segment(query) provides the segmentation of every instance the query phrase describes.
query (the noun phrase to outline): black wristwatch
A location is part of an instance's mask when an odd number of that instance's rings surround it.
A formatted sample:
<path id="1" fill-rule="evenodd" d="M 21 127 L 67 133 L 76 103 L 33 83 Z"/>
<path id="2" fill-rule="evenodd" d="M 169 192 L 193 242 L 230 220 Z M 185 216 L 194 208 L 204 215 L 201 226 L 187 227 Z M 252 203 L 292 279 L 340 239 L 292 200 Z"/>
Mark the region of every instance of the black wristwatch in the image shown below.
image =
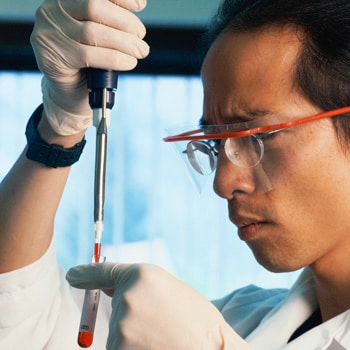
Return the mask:
<path id="1" fill-rule="evenodd" d="M 49 144 L 41 138 L 37 130 L 37 127 L 41 119 L 43 110 L 43 106 L 42 104 L 34 111 L 27 124 L 25 133 L 27 140 L 28 148 L 26 153 L 26 157 L 31 160 L 37 162 L 44 164 L 45 166 L 54 168 L 70 166 L 79 160 L 81 154 L 86 143 L 85 137 L 81 142 L 70 148 L 65 148 L 59 145 L 53 144 Z"/>

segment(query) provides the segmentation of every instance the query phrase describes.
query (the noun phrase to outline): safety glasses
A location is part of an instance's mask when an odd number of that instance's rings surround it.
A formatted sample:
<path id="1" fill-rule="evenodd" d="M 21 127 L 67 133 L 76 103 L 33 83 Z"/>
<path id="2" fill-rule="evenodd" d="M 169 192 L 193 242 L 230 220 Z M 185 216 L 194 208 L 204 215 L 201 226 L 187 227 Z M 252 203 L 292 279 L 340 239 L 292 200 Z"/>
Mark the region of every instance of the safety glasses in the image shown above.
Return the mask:
<path id="1" fill-rule="evenodd" d="M 208 175 L 215 171 L 220 148 L 224 148 L 226 155 L 230 161 L 239 167 L 246 168 L 250 168 L 254 167 L 260 163 L 263 157 L 266 148 L 265 144 L 275 137 L 282 131 L 287 129 L 314 121 L 343 115 L 350 112 L 350 106 L 347 106 L 310 116 L 294 120 L 268 125 L 260 125 L 255 121 L 224 125 L 201 125 L 197 128 L 192 130 L 173 134 L 174 129 L 170 130 L 170 135 L 162 139 L 166 142 L 171 142 L 188 141 L 186 145 L 180 152 L 186 155 L 189 162 L 194 170 L 201 175 Z"/>

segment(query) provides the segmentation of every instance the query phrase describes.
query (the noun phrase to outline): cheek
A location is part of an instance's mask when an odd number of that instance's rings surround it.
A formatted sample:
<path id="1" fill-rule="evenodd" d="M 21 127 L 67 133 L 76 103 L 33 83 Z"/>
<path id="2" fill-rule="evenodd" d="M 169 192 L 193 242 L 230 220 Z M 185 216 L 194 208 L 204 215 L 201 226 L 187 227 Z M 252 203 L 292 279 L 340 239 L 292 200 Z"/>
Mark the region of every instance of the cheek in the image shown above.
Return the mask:
<path id="1" fill-rule="evenodd" d="M 265 267 L 270 265 L 269 269 L 273 271 L 288 271 L 297 269 L 310 264 L 315 261 L 326 252 L 331 243 L 332 237 L 331 233 L 333 217 L 329 209 L 331 208 L 323 196 L 323 189 L 317 186 L 311 188 L 307 185 L 313 180 L 313 176 L 304 177 L 300 176 L 294 177 L 269 194 L 269 201 L 274 209 L 277 224 L 272 232 L 269 232 L 269 247 L 265 247 L 265 250 L 260 247 L 255 247 L 254 251 L 258 259 Z M 263 254 L 258 255 L 262 250 Z"/>
<path id="2" fill-rule="evenodd" d="M 347 232 L 350 227 L 346 219 L 350 210 L 350 201 L 348 200 L 350 193 L 350 184 L 349 177 L 350 173 L 349 160 L 345 159 L 344 155 L 337 150 L 337 145 L 328 139 L 329 142 L 321 144 L 315 145 L 312 151 L 305 151 L 301 160 L 297 161 L 297 154 L 291 154 L 292 166 L 285 164 L 284 168 L 285 172 L 279 181 L 283 178 L 283 183 L 276 187 L 276 194 L 281 195 L 280 201 L 284 203 L 282 206 L 283 215 L 289 217 L 289 222 L 302 232 L 309 236 L 314 235 L 327 237 L 335 230 Z"/>

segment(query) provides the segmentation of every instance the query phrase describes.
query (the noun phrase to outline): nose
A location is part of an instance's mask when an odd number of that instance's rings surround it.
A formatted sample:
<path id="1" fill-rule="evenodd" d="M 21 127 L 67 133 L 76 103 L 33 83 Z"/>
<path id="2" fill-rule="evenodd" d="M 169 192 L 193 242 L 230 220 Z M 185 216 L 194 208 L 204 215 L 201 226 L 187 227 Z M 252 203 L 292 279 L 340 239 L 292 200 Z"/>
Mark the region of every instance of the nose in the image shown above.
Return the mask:
<path id="1" fill-rule="evenodd" d="M 255 179 L 253 168 L 243 168 L 236 165 L 231 162 L 227 157 L 224 152 L 220 152 L 218 158 L 217 168 L 216 170 L 213 187 L 217 195 L 223 198 L 227 199 L 231 199 L 235 194 L 239 193 L 252 194 L 256 189 L 257 185 Z"/>

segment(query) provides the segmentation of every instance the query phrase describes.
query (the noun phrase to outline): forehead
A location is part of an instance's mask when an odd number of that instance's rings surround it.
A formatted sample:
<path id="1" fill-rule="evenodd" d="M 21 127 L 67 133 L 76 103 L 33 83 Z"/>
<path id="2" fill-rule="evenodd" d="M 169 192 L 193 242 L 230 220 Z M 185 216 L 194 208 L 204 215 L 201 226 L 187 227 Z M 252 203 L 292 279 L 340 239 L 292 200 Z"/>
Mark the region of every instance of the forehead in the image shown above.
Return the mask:
<path id="1" fill-rule="evenodd" d="M 236 115 L 251 115 L 278 114 L 287 108 L 300 109 L 304 102 L 303 98 L 296 90 L 294 84 L 294 68 L 301 46 L 300 36 L 295 27 L 270 27 L 259 31 L 243 32 L 224 31 L 212 45 L 204 61 L 202 69 L 202 76 L 204 92 L 204 118 L 215 118 L 209 122 L 226 122 L 225 118 L 231 118 Z"/>

